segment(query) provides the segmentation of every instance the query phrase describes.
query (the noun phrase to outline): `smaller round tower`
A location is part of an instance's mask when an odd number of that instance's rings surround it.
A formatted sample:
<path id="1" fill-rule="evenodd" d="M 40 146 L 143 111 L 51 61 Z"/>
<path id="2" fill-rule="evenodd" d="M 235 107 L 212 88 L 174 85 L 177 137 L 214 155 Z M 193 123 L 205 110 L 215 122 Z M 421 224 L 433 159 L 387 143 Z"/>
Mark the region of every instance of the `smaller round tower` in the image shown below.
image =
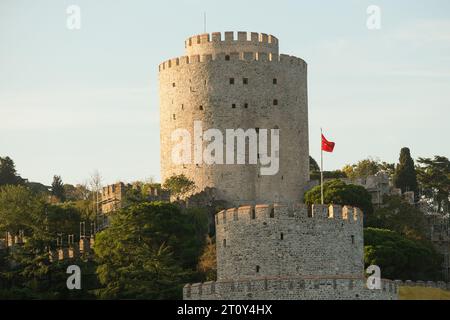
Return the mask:
<path id="1" fill-rule="evenodd" d="M 369 300 L 376 299 L 389 300 L 397 298 L 397 284 L 388 280 L 382 280 L 382 288 L 371 290 L 367 288 L 364 273 L 363 215 L 360 209 L 351 207 L 316 205 L 309 208 L 302 204 L 293 206 L 271 205 L 247 206 L 221 211 L 216 216 L 217 282 L 189 284 L 184 287 L 184 298 L 193 300 L 206 299 L 222 299 L 226 300 L 243 299 L 269 300 L 274 299 L 312 300 L 323 299 L 343 299 L 347 300 L 360 299 Z"/>

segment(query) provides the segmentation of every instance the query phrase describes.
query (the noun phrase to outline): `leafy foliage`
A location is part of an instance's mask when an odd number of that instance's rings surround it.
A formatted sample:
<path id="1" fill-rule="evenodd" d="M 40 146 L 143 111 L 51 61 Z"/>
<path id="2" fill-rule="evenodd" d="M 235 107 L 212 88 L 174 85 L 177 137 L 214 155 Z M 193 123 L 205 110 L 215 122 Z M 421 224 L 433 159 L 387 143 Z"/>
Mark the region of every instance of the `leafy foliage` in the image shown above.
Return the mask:
<path id="1" fill-rule="evenodd" d="M 52 188 L 51 186 L 52 195 L 59 199 L 62 202 L 64 202 L 66 198 L 65 192 L 64 185 L 60 176 L 56 175 L 53 177 Z"/>
<path id="2" fill-rule="evenodd" d="M 313 157 L 309 156 L 309 168 L 310 172 L 319 172 L 320 170 L 320 168 L 316 161 Z"/>
<path id="3" fill-rule="evenodd" d="M 168 203 L 154 202 L 132 205 L 117 212 L 112 219 L 110 227 L 98 234 L 95 249 L 99 264 L 97 271 L 100 282 L 106 287 L 100 291 L 103 298 L 175 299 L 180 297 L 182 284 L 190 280 L 196 267 L 197 261 L 204 243 L 205 229 L 200 227 L 199 217 L 194 214 L 183 214 L 178 207 Z"/>
<path id="4" fill-rule="evenodd" d="M 364 214 L 368 215 L 373 212 L 373 208 L 370 195 L 364 187 L 346 183 L 340 180 L 331 180 L 324 183 L 324 201 L 326 204 L 349 205 L 357 207 L 363 210 Z M 304 198 L 305 203 L 309 205 L 321 203 L 321 189 L 319 185 L 306 192 Z"/>
<path id="5" fill-rule="evenodd" d="M 200 257 L 198 266 L 198 270 L 203 273 L 205 277 L 205 281 L 216 281 L 217 275 L 216 246 L 215 239 L 208 237 L 206 246 L 204 247 L 204 251 Z"/>
<path id="6" fill-rule="evenodd" d="M 395 187 L 400 188 L 402 192 L 413 191 L 417 194 L 418 186 L 415 168 L 414 161 L 411 156 L 409 148 L 401 148 L 400 154 L 399 163 L 396 168 L 394 175 L 393 180 Z"/>
<path id="7" fill-rule="evenodd" d="M 17 173 L 15 167 L 15 165 L 12 159 L 8 157 L 0 157 L 0 186 L 9 185 L 17 185 L 24 184 L 25 180 L 20 177 Z"/>
<path id="8" fill-rule="evenodd" d="M 196 188 L 195 183 L 189 179 L 183 174 L 179 175 L 175 175 L 167 179 L 163 185 L 163 188 L 171 191 L 171 194 L 175 196 L 176 197 L 182 197 L 187 194 L 195 190 Z"/>
<path id="9" fill-rule="evenodd" d="M 408 239 L 393 231 L 382 229 L 367 228 L 364 232 L 365 252 L 364 254 L 366 266 L 373 265 L 378 265 L 381 269 L 382 277 L 390 279 L 411 280 L 415 281 L 420 280 L 438 280 L 440 276 L 440 266 L 442 262 L 442 257 L 437 253 L 432 244 L 426 241 L 413 240 Z"/>
<path id="10" fill-rule="evenodd" d="M 450 162 L 448 158 L 441 156 L 435 156 L 434 159 L 428 158 L 419 158 L 418 161 L 419 165 L 417 168 L 418 179 L 422 188 L 422 191 L 424 195 L 432 200 L 438 212 L 444 211 L 448 211 L 449 207 L 450 187 Z"/>
<path id="11" fill-rule="evenodd" d="M 9 185 L 0 188 L 0 231 L 4 235 L 7 231 L 14 236 L 23 233 L 25 243 L 6 250 L 0 250 L 0 298 L 52 299 L 73 298 L 84 298 L 93 296 L 88 291 L 91 286 L 95 286 L 95 278 L 90 280 L 88 271 L 92 264 L 81 260 L 71 261 L 71 264 L 76 264 L 83 267 L 86 279 L 84 289 L 80 291 L 69 291 L 66 286 L 67 275 L 66 270 L 68 262 L 49 262 L 49 249 L 55 247 L 55 240 L 57 231 L 63 231 L 69 233 L 76 233 L 75 223 L 79 214 L 74 208 L 48 205 L 43 197 L 37 195 L 26 187 Z"/>
<path id="12" fill-rule="evenodd" d="M 384 200 L 384 206 L 375 210 L 373 214 L 367 217 L 366 222 L 366 226 L 369 227 L 384 229 L 388 229 L 396 232 L 403 236 L 413 239 L 426 239 L 426 220 L 423 212 L 411 205 L 402 198 L 397 196 L 387 196 Z"/>
<path id="13" fill-rule="evenodd" d="M 366 178 L 371 175 L 375 175 L 380 169 L 379 162 L 369 158 L 370 159 L 365 159 L 360 161 L 356 164 L 352 165 L 346 165 L 342 170 L 346 174 L 348 178 L 352 179 L 361 178 Z"/>

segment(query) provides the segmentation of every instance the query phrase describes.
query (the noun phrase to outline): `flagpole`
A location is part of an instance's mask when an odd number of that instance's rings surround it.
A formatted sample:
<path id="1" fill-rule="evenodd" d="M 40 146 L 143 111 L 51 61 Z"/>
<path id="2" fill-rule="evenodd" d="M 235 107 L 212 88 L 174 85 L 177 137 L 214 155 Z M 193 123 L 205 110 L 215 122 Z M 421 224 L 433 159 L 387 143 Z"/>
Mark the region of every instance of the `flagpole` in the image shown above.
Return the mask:
<path id="1" fill-rule="evenodd" d="M 323 206 L 324 202 L 324 198 L 323 181 L 323 154 L 322 141 L 322 137 L 323 133 L 322 132 L 322 127 L 321 129 L 321 203 Z"/>

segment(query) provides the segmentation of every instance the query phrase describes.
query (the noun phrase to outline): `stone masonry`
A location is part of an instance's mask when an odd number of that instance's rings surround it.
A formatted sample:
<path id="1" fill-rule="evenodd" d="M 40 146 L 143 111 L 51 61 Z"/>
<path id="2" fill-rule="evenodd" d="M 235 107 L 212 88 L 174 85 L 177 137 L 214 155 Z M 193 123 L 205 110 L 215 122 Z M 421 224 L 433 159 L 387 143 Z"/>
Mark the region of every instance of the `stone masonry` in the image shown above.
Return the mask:
<path id="1" fill-rule="evenodd" d="M 189 284 L 184 287 L 184 298 L 193 300 L 202 299 L 331 299 L 396 299 L 398 294 L 397 284 L 388 280 L 382 280 L 382 289 L 369 290 L 366 286 L 366 280 L 364 276 L 362 211 L 357 208 L 350 207 L 314 205 L 310 210 L 304 205 L 300 204 L 295 206 L 273 205 L 248 206 L 220 211 L 216 216 L 217 281 L 200 284 Z"/>
<path id="2" fill-rule="evenodd" d="M 185 285 L 183 292 L 184 300 L 210 299 L 397 299 L 398 288 L 395 282 L 383 279 L 381 289 L 367 289 L 364 273 L 362 212 L 358 208 L 316 205 L 309 208 L 299 203 L 309 183 L 308 109 L 307 102 L 307 65 L 303 59 L 279 53 L 278 38 L 262 33 L 232 32 L 216 33 L 192 36 L 185 41 L 186 55 L 163 62 L 159 67 L 161 144 L 161 173 L 163 181 L 173 175 L 183 174 L 196 183 L 198 193 L 211 189 L 215 190 L 217 199 L 237 206 L 215 214 L 217 269 L 217 281 Z M 223 132 L 227 129 L 280 129 L 279 172 L 271 176 L 260 175 L 259 165 L 217 164 L 207 165 L 203 163 L 173 164 L 172 153 L 176 142 L 172 141 L 172 133 L 178 129 L 185 129 L 194 137 L 194 121 L 202 121 L 202 130 L 217 129 Z M 191 155 L 195 150 L 195 142 L 191 139 Z"/>
<path id="3" fill-rule="evenodd" d="M 226 32 L 223 39 L 221 33 L 203 34 L 189 38 L 185 43 L 186 55 L 163 62 L 159 67 L 160 99 L 161 159 L 162 182 L 173 175 L 183 174 L 195 182 L 197 189 L 194 193 L 201 192 L 206 188 L 216 188 L 218 192 L 218 199 L 227 201 L 235 205 L 252 205 L 268 202 L 296 202 L 301 199 L 309 176 L 308 118 L 307 105 L 307 65 L 303 59 L 278 53 L 278 39 L 271 35 L 254 33 L 238 32 L 236 38 L 234 32 Z M 194 164 L 180 165 L 172 163 L 172 151 L 175 143 L 171 139 L 171 134 L 177 129 L 187 129 L 194 136 L 193 127 L 196 120 L 202 121 L 203 131 L 212 128 L 218 129 L 225 134 L 225 129 L 280 129 L 279 172 L 275 175 L 259 175 L 259 165 Z"/>

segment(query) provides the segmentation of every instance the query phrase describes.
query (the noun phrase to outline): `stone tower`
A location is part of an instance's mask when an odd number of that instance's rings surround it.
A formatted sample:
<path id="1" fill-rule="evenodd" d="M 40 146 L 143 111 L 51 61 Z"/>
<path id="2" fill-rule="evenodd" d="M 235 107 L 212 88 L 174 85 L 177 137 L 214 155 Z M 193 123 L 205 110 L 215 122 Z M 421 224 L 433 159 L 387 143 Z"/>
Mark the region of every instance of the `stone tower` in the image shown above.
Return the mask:
<path id="1" fill-rule="evenodd" d="M 198 193 L 209 187 L 216 190 L 218 199 L 227 201 L 235 205 L 252 205 L 260 203 L 294 203 L 301 199 L 309 177 L 308 114 L 307 103 L 307 66 L 304 60 L 296 57 L 280 54 L 278 39 L 272 35 L 242 32 L 237 32 L 237 38 L 233 32 L 225 32 L 224 37 L 220 33 L 204 34 L 188 38 L 185 43 L 186 55 L 162 63 L 159 67 L 160 97 L 161 155 L 161 173 L 163 182 L 172 175 L 184 174 L 196 183 Z M 178 129 L 187 129 L 194 138 L 194 121 L 201 121 L 203 131 L 212 128 L 218 129 L 225 133 L 225 129 L 255 129 L 257 133 L 262 129 L 279 129 L 279 171 L 273 175 L 260 175 L 261 164 L 214 164 L 210 165 L 203 163 L 177 164 L 172 161 L 172 151 L 176 142 L 172 141 L 171 134 Z M 191 140 L 191 149 L 194 154 L 194 139 Z M 248 149 L 246 155 L 248 160 Z"/>
<path id="2" fill-rule="evenodd" d="M 220 33 L 205 34 L 189 38 L 185 43 L 187 56 L 166 61 L 159 66 L 161 121 L 161 163 L 163 181 L 173 175 L 184 174 L 195 182 L 199 192 L 214 187 L 219 198 L 237 204 L 237 208 L 221 211 L 215 215 L 217 270 L 217 281 L 185 285 L 183 292 L 183 299 L 396 299 L 398 290 L 395 282 L 383 280 L 380 287 L 374 290 L 368 289 L 364 275 L 363 244 L 363 219 L 361 210 L 350 207 L 316 205 L 311 208 L 299 203 L 309 178 L 307 87 L 307 64 L 300 58 L 279 54 L 277 38 L 264 34 L 238 32 L 236 39 L 233 32 L 226 32 L 223 40 Z M 260 164 L 174 164 L 171 157 L 174 146 L 172 132 L 183 129 L 192 137 L 196 132 L 194 123 L 201 121 L 203 130 L 215 128 L 223 132 L 229 129 L 279 129 L 279 171 L 272 175 L 260 175 Z M 197 147 L 193 139 L 184 144 L 195 153 Z M 265 153 L 258 148 L 259 157 Z"/>
<path id="3" fill-rule="evenodd" d="M 214 299 L 232 300 L 241 299 L 245 300 L 310 299 L 343 299 L 348 300 L 397 299 L 398 290 L 396 283 L 382 279 L 378 289 L 368 289 L 364 275 L 363 245 L 363 218 L 361 210 L 351 207 L 315 205 L 310 209 L 301 203 L 293 206 L 277 205 L 267 205 L 247 206 L 221 211 L 216 216 L 217 281 L 204 283 L 188 284 L 184 287 L 183 293 L 184 299 L 191 300 Z"/>

